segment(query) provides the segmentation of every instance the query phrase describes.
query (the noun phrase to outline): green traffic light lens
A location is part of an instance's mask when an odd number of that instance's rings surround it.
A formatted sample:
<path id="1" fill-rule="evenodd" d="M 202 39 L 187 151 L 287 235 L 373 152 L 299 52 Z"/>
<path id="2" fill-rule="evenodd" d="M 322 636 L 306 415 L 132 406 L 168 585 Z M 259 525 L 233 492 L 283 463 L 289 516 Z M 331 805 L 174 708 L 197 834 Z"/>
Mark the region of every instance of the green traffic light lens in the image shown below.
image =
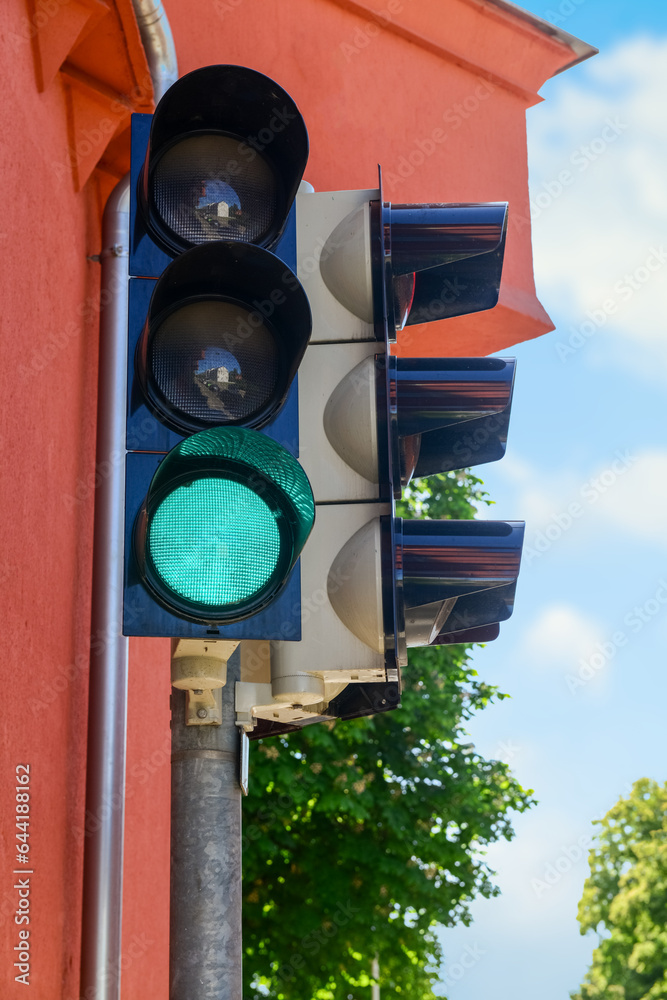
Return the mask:
<path id="1" fill-rule="evenodd" d="M 205 478 L 177 488 L 165 498 L 155 511 L 150 525 L 148 543 L 155 569 L 169 588 L 189 601 L 212 606 L 238 603 L 251 598 L 265 587 L 277 567 L 281 549 L 279 533 L 274 515 L 262 498 L 242 484 L 221 479 Z"/>
<path id="2" fill-rule="evenodd" d="M 167 609 L 190 621 L 218 624 L 239 621 L 259 611 L 274 599 L 288 578 L 312 528 L 316 511 L 310 483 L 297 460 L 283 447 L 265 435 L 247 429 L 216 427 L 185 438 L 162 460 L 152 480 L 135 531 L 135 550 L 141 574 L 148 587 Z"/>

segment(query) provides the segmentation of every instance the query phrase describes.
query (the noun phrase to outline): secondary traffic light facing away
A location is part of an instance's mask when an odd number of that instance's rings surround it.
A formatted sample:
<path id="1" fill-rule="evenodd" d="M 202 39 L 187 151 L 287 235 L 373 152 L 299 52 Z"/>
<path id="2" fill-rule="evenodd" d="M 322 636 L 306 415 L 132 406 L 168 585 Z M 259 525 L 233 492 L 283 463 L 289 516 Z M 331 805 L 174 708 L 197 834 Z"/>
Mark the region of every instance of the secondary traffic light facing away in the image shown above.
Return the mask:
<path id="1" fill-rule="evenodd" d="M 401 328 L 493 307 L 498 297 L 507 222 L 505 203 L 390 205 L 379 189 L 317 193 L 299 187 L 309 151 L 305 125 L 292 99 L 269 78 L 243 67 L 213 66 L 190 73 L 171 88 L 152 116 L 136 116 L 133 125 L 128 385 L 125 633 L 242 641 L 244 669 L 237 693 L 238 720 L 254 737 L 330 717 L 346 718 L 397 707 L 408 647 L 492 639 L 512 612 L 524 527 L 516 522 L 403 520 L 395 516 L 394 503 L 410 480 L 498 459 L 505 453 L 515 362 L 499 358 L 407 359 L 391 356 L 390 345 Z"/>
<path id="2" fill-rule="evenodd" d="M 506 205 L 402 206 L 396 213 L 402 221 L 397 235 L 390 224 L 396 216 L 377 190 L 354 192 L 299 193 L 297 200 L 297 269 L 311 304 L 314 326 L 299 377 L 300 459 L 312 485 L 316 503 L 315 527 L 302 556 L 302 640 L 298 644 L 276 641 L 271 644 L 271 687 L 265 704 L 253 708 L 263 720 L 254 733 L 272 732 L 290 717 L 275 704 L 303 705 L 297 724 L 325 716 L 349 717 L 395 707 L 409 647 L 468 641 L 489 641 L 512 612 L 523 537 L 523 523 L 480 521 L 413 521 L 394 517 L 394 502 L 414 476 L 428 476 L 502 458 L 505 450 L 515 368 L 514 360 L 493 358 L 400 359 L 389 354 L 388 343 L 396 337 L 397 299 L 403 322 L 410 319 L 419 288 L 429 288 L 429 302 L 419 295 L 419 316 L 457 309 L 447 268 L 457 266 L 457 291 L 468 296 L 466 310 L 486 307 L 497 299 L 506 225 Z M 489 278 L 482 297 L 472 295 L 484 272 L 483 257 L 488 259 Z"/>

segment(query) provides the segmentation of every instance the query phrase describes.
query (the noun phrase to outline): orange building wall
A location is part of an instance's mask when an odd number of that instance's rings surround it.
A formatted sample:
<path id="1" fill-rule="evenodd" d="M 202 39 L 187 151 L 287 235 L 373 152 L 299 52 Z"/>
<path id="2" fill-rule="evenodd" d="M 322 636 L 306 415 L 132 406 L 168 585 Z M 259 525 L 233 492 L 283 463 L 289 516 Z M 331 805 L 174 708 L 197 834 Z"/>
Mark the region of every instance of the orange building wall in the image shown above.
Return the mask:
<path id="1" fill-rule="evenodd" d="M 126 130 L 132 108 L 150 109 L 151 89 L 141 95 L 138 81 L 148 73 L 129 1 L 122 7 L 86 2 L 4 0 L 0 7 L 0 50 L 3 72 L 1 145 L 3 194 L 0 215 L 2 361 L 0 365 L 0 484 L 3 654 L 0 669 L 5 697 L 0 726 L 0 997 L 51 1000 L 78 997 L 90 621 L 90 594 L 95 466 L 97 367 L 99 327 L 99 264 L 88 258 L 99 252 L 101 209 L 116 178 L 104 170 L 90 174 L 114 134 Z M 18 764 L 29 764 L 29 866 L 17 862 L 15 775 Z M 28 988 L 14 979 L 19 930 L 30 931 L 31 970 Z M 15 924 L 19 879 L 30 879 L 29 923 Z M 147 668 L 164 671 L 164 656 L 143 658 Z M 95 53 L 100 63 L 98 76 L 91 76 Z M 122 161 L 114 167 L 118 177 L 127 168 Z"/>
<path id="2" fill-rule="evenodd" d="M 76 502 L 76 490 L 94 464 L 97 337 L 96 266 L 85 259 L 95 243 L 94 192 L 75 193 L 69 172 L 66 109 L 61 88 L 37 94 L 31 41 L 20 33 L 28 14 L 23 2 L 9 0 L 0 6 L 3 77 L 2 122 L 3 193 L 0 226 L 2 257 L 1 467 L 3 634 L 2 678 L 5 697 L 0 728 L 0 824 L 2 855 L 0 874 L 0 995 L 60 996 L 61 983 L 74 996 L 78 964 L 81 858 L 71 834 L 83 805 L 91 550 L 91 500 Z M 14 947 L 19 941 L 14 915 L 19 900 L 13 868 L 32 868 L 31 882 L 30 943 L 35 952 L 31 990 L 14 982 Z M 17 864 L 14 819 L 16 765 L 30 764 L 30 866 Z"/>
<path id="3" fill-rule="evenodd" d="M 535 297 L 530 238 L 525 109 L 538 101 L 537 88 L 567 62 L 562 46 L 522 23 L 472 0 L 392 0 L 376 6 L 374 16 L 363 5 L 345 0 L 292 0 L 288 5 L 277 0 L 215 0 L 204 33 L 186 5 L 172 3 L 168 9 L 178 53 L 180 74 L 202 65 L 221 61 L 248 65 L 276 78 L 298 103 L 310 133 L 311 153 L 305 176 L 317 190 L 375 187 L 378 162 L 383 167 L 386 199 L 396 202 L 510 201 L 510 221 L 500 307 L 484 317 L 462 318 L 406 331 L 399 341 L 399 353 L 436 356 L 490 353 L 546 332 L 552 325 Z"/>
<path id="4" fill-rule="evenodd" d="M 4 65 L 2 127 L 3 194 L 0 233 L 2 256 L 1 474 L 2 550 L 0 565 L 5 636 L 1 671 L 6 696 L 0 729 L 2 776 L 0 784 L 0 997 L 26 996 L 12 966 L 19 927 L 13 922 L 18 899 L 15 829 L 15 767 L 30 764 L 30 994 L 34 1000 L 78 997 L 82 853 L 85 836 L 100 818 L 84 816 L 87 687 L 95 452 L 99 277 L 100 221 L 104 200 L 129 163 L 128 123 L 131 110 L 151 110 L 151 91 L 130 0 L 5 0 L 0 6 L 0 51 Z M 318 190 L 375 186 L 379 161 L 384 169 L 386 197 L 395 202 L 509 200 L 512 213 L 500 307 L 490 313 L 409 330 L 398 347 L 405 354 L 483 354 L 544 332 L 550 325 L 534 296 L 530 242 L 524 114 L 542 81 L 573 59 L 570 49 L 484 0 L 389 0 L 373 12 L 351 0 L 217 0 L 209 5 L 165 0 L 182 73 L 216 61 L 245 64 L 273 76 L 300 104 L 311 136 L 311 156 L 306 176 Z M 167 995 L 169 745 L 168 741 L 169 649 L 166 640 L 131 641 L 123 961 L 123 997 L 154 1000 Z"/>

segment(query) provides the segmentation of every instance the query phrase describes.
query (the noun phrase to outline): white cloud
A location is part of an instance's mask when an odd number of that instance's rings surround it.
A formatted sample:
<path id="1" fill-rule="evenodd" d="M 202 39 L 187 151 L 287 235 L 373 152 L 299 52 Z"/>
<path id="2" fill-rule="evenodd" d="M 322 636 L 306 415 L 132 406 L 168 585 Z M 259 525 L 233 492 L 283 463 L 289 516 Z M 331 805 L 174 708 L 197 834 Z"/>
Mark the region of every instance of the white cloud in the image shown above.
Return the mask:
<path id="1" fill-rule="evenodd" d="M 633 38 L 606 54 L 594 57 L 578 84 L 560 85 L 557 92 L 528 115 L 535 267 L 538 292 L 546 305 L 560 320 L 558 335 L 562 341 L 593 324 L 596 341 L 615 340 L 631 343 L 635 351 L 646 352 L 667 371 L 667 337 L 665 329 L 667 294 L 667 186 L 664 180 L 664 165 L 667 160 L 667 129 L 664 122 L 664 96 L 667 91 L 667 39 Z"/>
<path id="2" fill-rule="evenodd" d="M 633 465 L 613 483 L 607 491 L 601 495 L 598 504 L 600 512 L 613 526 L 618 527 L 636 537 L 667 546 L 667 451 L 653 450 L 643 452 L 637 455 Z"/>
<path id="3" fill-rule="evenodd" d="M 535 471 L 533 467 L 525 460 L 516 454 L 517 453 L 509 449 L 504 456 L 502 463 L 498 463 L 497 470 L 495 465 L 493 470 L 498 472 L 499 476 L 513 484 L 522 485 L 534 479 Z"/>
<path id="4" fill-rule="evenodd" d="M 610 527 L 618 533 L 619 529 L 627 536 L 667 547 L 667 449 L 619 449 L 606 460 L 579 477 L 570 470 L 553 470 L 548 477 L 543 474 L 538 477 L 529 464 L 517 458 L 508 478 L 517 485 L 516 509 L 521 511 L 527 525 L 524 552 L 525 567 L 555 547 L 581 545 L 582 537 L 587 540 L 598 538 L 601 532 L 607 535 Z"/>
<path id="5" fill-rule="evenodd" d="M 515 845 L 498 842 L 490 847 L 486 859 L 492 868 L 502 869 L 501 886 L 503 894 L 513 902 L 526 923 L 542 916 L 545 908 L 564 904 L 574 911 L 585 880 L 589 873 L 588 854 L 594 829 L 590 817 L 584 819 L 557 808 L 545 806 L 536 809 L 521 823 L 521 850 L 517 851 Z"/>
<path id="6" fill-rule="evenodd" d="M 441 930 L 440 935 L 446 958 L 443 975 L 466 953 L 480 955 L 480 963 L 464 962 L 463 966 L 470 969 L 461 983 L 444 980 L 449 997 L 480 997 L 489 993 L 504 998 L 544 995 L 546 982 L 548 996 L 567 996 L 568 989 L 575 989 L 589 964 L 592 942 L 577 935 L 576 915 L 585 880 L 589 873 L 588 846 L 592 829 L 588 816 L 565 815 L 561 810 L 539 807 L 527 815 L 516 819 L 517 838 L 509 843 L 500 842 L 490 847 L 486 859 L 498 872 L 497 882 L 502 892 L 500 897 L 489 900 L 477 899 L 472 906 L 473 922 L 470 927 Z"/>
<path id="7" fill-rule="evenodd" d="M 544 608 L 533 623 L 524 634 L 521 645 L 521 651 L 525 657 L 530 658 L 536 666 L 555 666 L 561 669 L 569 669 L 571 665 L 588 656 L 597 648 L 597 644 L 604 636 L 603 631 L 594 620 L 584 615 L 574 607 L 563 604 L 553 604 Z"/>
<path id="8" fill-rule="evenodd" d="M 555 538 L 550 540 L 560 540 L 564 530 L 568 530 L 574 523 L 567 513 L 567 507 L 572 497 L 576 496 L 576 481 L 574 476 L 567 473 L 560 477 L 540 477 L 540 486 L 532 485 L 522 492 L 517 506 L 532 531 L 540 531 L 554 523 L 560 528 L 559 519 L 565 518 L 565 528 L 555 532 Z"/>

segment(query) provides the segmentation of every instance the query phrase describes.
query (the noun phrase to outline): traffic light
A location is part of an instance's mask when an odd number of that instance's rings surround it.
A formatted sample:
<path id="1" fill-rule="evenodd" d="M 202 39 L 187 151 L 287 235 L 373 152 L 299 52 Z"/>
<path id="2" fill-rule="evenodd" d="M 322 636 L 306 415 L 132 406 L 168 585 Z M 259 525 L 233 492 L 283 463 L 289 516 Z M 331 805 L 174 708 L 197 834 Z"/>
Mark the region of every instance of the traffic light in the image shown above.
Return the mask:
<path id="1" fill-rule="evenodd" d="M 512 611 L 524 529 L 518 522 L 405 520 L 395 517 L 395 503 L 410 480 L 499 459 L 505 453 L 515 362 L 496 358 L 396 358 L 389 348 L 402 328 L 491 308 L 498 298 L 507 224 L 505 203 L 390 205 L 379 189 L 315 193 L 300 183 L 309 153 L 306 127 L 294 102 L 273 80 L 244 67 L 211 66 L 186 75 L 164 95 L 153 116 L 134 115 L 132 135 L 124 634 L 241 641 L 243 672 L 237 691 L 237 720 L 256 737 L 331 717 L 347 718 L 397 707 L 408 647 L 493 639 Z"/>
<path id="2" fill-rule="evenodd" d="M 315 529 L 302 555 L 301 642 L 272 641 L 269 683 L 252 684 L 252 670 L 237 704 L 254 737 L 272 735 L 325 718 L 348 718 L 396 708 L 400 698 L 400 668 L 406 665 L 408 647 L 491 640 L 512 612 L 523 537 L 523 524 L 515 522 L 433 520 L 408 520 L 395 517 L 394 503 L 410 480 L 500 459 L 505 452 L 515 368 L 512 358 L 395 358 L 388 349 L 402 327 L 489 308 L 497 302 L 505 241 L 507 208 L 505 204 L 391 206 L 384 201 L 381 188 L 374 190 L 298 194 L 297 201 L 297 269 L 311 304 L 314 330 L 299 372 L 300 460 L 312 485 L 316 503 Z"/>
<path id="3" fill-rule="evenodd" d="M 299 634 L 299 580 L 297 560 L 312 528 L 315 511 L 311 487 L 299 463 L 296 374 L 312 332 L 309 302 L 295 273 L 295 197 L 308 156 L 307 128 L 293 100 L 273 81 L 250 68 L 213 65 L 188 74 L 170 88 L 152 115 L 134 115 L 132 136 L 130 277 L 129 284 L 124 633 L 196 638 L 275 638 Z"/>

